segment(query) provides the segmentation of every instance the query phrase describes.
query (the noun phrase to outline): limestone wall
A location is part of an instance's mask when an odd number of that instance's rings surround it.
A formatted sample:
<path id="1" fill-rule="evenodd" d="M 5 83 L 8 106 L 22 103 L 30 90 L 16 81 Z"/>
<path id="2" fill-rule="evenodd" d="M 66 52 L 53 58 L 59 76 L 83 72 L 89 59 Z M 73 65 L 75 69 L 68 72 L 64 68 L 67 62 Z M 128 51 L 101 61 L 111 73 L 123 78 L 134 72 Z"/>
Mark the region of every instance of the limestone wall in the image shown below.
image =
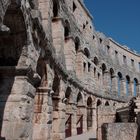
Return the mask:
<path id="1" fill-rule="evenodd" d="M 130 99 L 126 95 L 126 75 L 130 76 L 129 87 L 130 96 L 133 96 L 134 83 L 133 79 L 136 78 L 136 93 L 138 96 L 140 91 L 139 82 L 140 76 L 138 72 L 138 68 L 132 68 L 127 65 L 123 65 L 115 62 L 109 54 L 105 53 L 107 44 L 113 46 L 114 50 L 118 47 L 113 44 L 109 44 L 109 40 L 102 34 L 95 31 L 90 14 L 80 0 L 74 0 L 75 6 L 72 0 L 34 0 L 30 1 L 26 0 L 14 0 L 10 1 L 6 0 L 0 2 L 0 89 L 0 103 L 1 107 L 0 114 L 0 124 L 1 139 L 13 140 L 17 139 L 32 140 L 30 139 L 44 140 L 48 139 L 57 140 L 62 140 L 69 136 L 85 133 L 89 131 L 93 131 L 93 133 L 101 132 L 101 127 L 103 123 L 114 122 L 115 116 L 116 105 L 123 104 Z M 139 56 L 119 48 L 118 53 L 121 51 L 133 59 L 136 66 L 139 61 Z M 118 97 L 118 72 L 122 72 L 121 83 L 121 92 Z M 99 105 L 103 106 L 99 109 Z M 113 49 L 111 54 L 113 54 Z"/>
<path id="2" fill-rule="evenodd" d="M 107 124 L 104 124 L 103 127 L 103 131 L 102 129 L 103 135 L 103 140 L 116 140 L 114 139 L 121 140 L 136 140 L 137 138 L 137 124 L 133 123 L 111 123 Z"/>

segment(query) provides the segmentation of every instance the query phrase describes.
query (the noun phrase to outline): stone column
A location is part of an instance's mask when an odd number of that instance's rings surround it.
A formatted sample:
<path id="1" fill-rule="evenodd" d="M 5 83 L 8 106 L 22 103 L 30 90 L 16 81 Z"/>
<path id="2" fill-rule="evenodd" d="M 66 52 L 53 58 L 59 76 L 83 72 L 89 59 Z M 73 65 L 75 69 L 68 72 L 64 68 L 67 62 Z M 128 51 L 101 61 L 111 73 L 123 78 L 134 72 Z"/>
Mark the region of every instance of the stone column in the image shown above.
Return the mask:
<path id="1" fill-rule="evenodd" d="M 61 99 L 58 104 L 58 111 L 54 111 L 53 114 L 53 129 L 52 140 L 64 140 L 65 138 L 65 104 L 61 102 Z"/>
<path id="2" fill-rule="evenodd" d="M 129 86 L 129 95 L 130 97 L 134 96 L 134 82 L 132 81 L 130 81 Z"/>
<path id="3" fill-rule="evenodd" d="M 67 70 L 74 72 L 75 72 L 75 68 L 76 58 L 75 46 L 74 41 L 72 37 L 68 37 L 65 41 L 64 45 L 64 49 L 65 61 Z"/>
<path id="4" fill-rule="evenodd" d="M 65 84 L 61 79 L 60 84 L 60 89 L 59 96 L 53 96 L 53 100 L 55 100 L 57 104 L 56 105 L 54 102 L 53 107 L 57 109 L 53 109 L 53 121 L 52 125 L 53 131 L 52 136 L 52 140 L 64 140 L 65 138 L 65 130 L 66 114 L 66 105 L 64 101 L 63 100 L 65 97 Z"/>
<path id="5" fill-rule="evenodd" d="M 83 133 L 87 132 L 87 111 L 86 106 L 82 105 L 84 106 L 78 106 L 80 109 L 82 113 L 83 117 Z"/>
<path id="6" fill-rule="evenodd" d="M 77 121 L 76 123 L 77 119 L 77 109 L 76 104 L 72 103 L 71 105 L 72 109 L 72 113 L 73 111 L 72 116 L 72 136 L 78 135 L 77 134 L 77 129 L 76 125 Z"/>
<path id="7" fill-rule="evenodd" d="M 35 122 L 34 121 L 33 134 L 33 140 L 49 140 L 51 139 L 52 127 L 52 108 L 53 110 L 52 105 L 52 97 L 50 93 L 50 89 L 49 89 L 45 87 L 41 87 L 37 89 L 37 95 L 35 96 L 42 96 L 43 100 L 42 101 L 40 113 L 38 113 L 34 114 L 34 120 Z M 37 104 L 37 107 L 40 107 L 40 105 L 38 106 Z"/>
<path id="8" fill-rule="evenodd" d="M 97 115 L 96 117 L 96 108 L 93 107 L 92 110 L 92 130 L 95 134 L 96 135 L 97 124 L 96 119 Z"/>
<path id="9" fill-rule="evenodd" d="M 103 85 L 105 89 L 105 92 L 110 93 L 110 92 L 111 86 L 110 88 L 111 84 L 110 86 L 111 79 L 111 76 L 109 71 L 105 71 L 103 77 Z"/>
<path id="10" fill-rule="evenodd" d="M 64 47 L 64 26 L 62 22 L 62 19 L 60 18 L 55 18 L 54 20 L 53 18 L 52 25 L 52 31 L 53 45 L 55 49 L 57 57 L 61 63 L 65 65 L 64 58 L 64 51 L 63 53 Z"/>

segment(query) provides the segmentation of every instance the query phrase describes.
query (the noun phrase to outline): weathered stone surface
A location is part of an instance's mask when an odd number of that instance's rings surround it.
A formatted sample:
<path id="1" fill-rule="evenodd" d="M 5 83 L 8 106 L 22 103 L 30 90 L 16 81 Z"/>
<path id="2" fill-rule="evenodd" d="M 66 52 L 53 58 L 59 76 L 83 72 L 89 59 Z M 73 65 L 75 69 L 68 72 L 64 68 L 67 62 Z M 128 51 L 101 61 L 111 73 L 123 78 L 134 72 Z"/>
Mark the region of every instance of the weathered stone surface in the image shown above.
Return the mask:
<path id="1" fill-rule="evenodd" d="M 140 95 L 140 77 L 139 68 L 140 56 L 125 48 L 103 34 L 96 31 L 92 22 L 92 17 L 86 8 L 82 0 L 0 0 L 0 129 L 1 139 L 10 140 L 63 140 L 67 137 L 92 131 L 98 138 L 102 137 L 101 127 L 103 123 L 111 123 L 115 122 L 116 116 L 116 109 L 124 107 L 134 94 L 134 87 L 137 95 Z M 139 116 L 139 99 L 137 97 L 135 110 L 137 114 L 137 121 L 140 125 Z M 128 88 L 129 96 L 126 96 L 126 80 L 128 80 Z M 128 58 L 124 63 L 124 56 Z M 115 125 L 113 131 L 118 128 Z M 131 128 L 126 123 L 126 127 Z M 119 138 L 123 137 L 123 133 Z"/>
<path id="2" fill-rule="evenodd" d="M 137 128 L 138 128 L 137 124 L 133 123 L 110 123 L 108 124 L 104 124 L 102 128 L 103 137 L 101 138 L 104 140 L 117 140 L 115 139 L 120 140 L 136 140 L 137 136 Z"/>

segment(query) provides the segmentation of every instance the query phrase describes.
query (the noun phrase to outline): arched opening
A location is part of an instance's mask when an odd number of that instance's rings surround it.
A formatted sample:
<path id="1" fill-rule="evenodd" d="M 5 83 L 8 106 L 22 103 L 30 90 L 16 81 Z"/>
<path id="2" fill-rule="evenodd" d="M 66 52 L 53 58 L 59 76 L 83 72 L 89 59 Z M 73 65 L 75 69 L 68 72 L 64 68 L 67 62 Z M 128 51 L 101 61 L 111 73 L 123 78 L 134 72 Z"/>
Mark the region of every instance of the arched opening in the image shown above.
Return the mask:
<path id="1" fill-rule="evenodd" d="M 129 96 L 130 94 L 130 78 L 127 74 L 126 79 L 126 96 Z"/>
<path id="2" fill-rule="evenodd" d="M 102 67 L 102 74 L 104 75 L 105 72 L 107 68 L 105 64 L 103 62 Z"/>
<path id="3" fill-rule="evenodd" d="M 113 81 L 114 71 L 111 67 L 110 72 L 110 92 L 112 92 L 113 85 Z"/>
<path id="4" fill-rule="evenodd" d="M 77 133 L 78 135 L 83 133 L 83 114 L 82 110 L 83 104 L 83 98 L 81 92 L 79 92 L 77 98 L 77 124 L 76 122 L 77 128 Z"/>
<path id="5" fill-rule="evenodd" d="M 0 101 L 1 105 L 0 110 L 0 139 L 5 140 L 5 139 L 9 139 L 9 132 L 13 132 L 14 135 L 15 131 L 13 128 L 13 123 L 11 119 L 8 118 L 14 118 L 15 122 L 16 121 L 20 120 L 19 115 L 17 115 L 16 118 L 14 113 L 9 113 L 15 108 L 17 108 L 23 105 L 18 105 L 22 99 L 16 100 L 17 104 L 13 102 L 11 107 L 11 100 L 9 103 L 9 97 L 13 99 L 15 94 L 11 94 L 14 85 L 14 89 L 16 88 L 17 93 L 19 96 L 22 95 L 21 90 L 24 90 L 24 85 L 26 84 L 28 85 L 25 81 L 22 87 L 22 83 L 25 79 L 20 83 L 16 82 L 19 81 L 14 77 L 18 74 L 14 72 L 16 71 L 13 67 L 17 66 L 22 53 L 23 47 L 27 45 L 27 39 L 26 28 L 24 19 L 22 11 L 17 7 L 18 6 L 13 4 L 8 7 L 7 11 L 4 11 L 5 17 L 4 15 L 3 23 L 8 30 L 9 27 L 9 32 L 2 32 L 1 30 L 0 39 L 0 70 L 1 68 L 0 72 L 0 94 L 3 99 Z M 21 108 L 19 108 L 19 112 L 24 113 L 21 110 Z M 27 93 L 28 89 L 28 88 L 23 92 Z M 28 103 L 26 99 L 26 101 L 29 106 L 32 104 Z M 19 123 L 22 128 L 23 124 Z M 14 83 L 18 83 L 17 87 Z M 30 121 L 30 113 L 28 116 Z M 10 127 L 5 127 L 5 124 Z M 23 114 L 20 116 L 22 119 Z M 14 138 L 16 139 L 13 134 L 13 140 Z M 34 95 L 31 92 L 30 95 Z M 22 64 L 24 65 L 24 61 Z M 26 106 L 27 108 L 26 104 L 23 108 Z M 11 126 L 8 125 L 11 124 Z M 17 135 L 20 133 L 16 132 L 18 133 Z M 10 111 L 9 109 L 10 106 Z"/>
<path id="6" fill-rule="evenodd" d="M 109 102 L 107 100 L 105 103 L 105 106 L 109 106 Z"/>
<path id="7" fill-rule="evenodd" d="M 89 131 L 92 126 L 92 119 L 93 113 L 92 102 L 92 98 L 90 97 L 88 97 L 87 102 L 87 128 Z"/>
<path id="8" fill-rule="evenodd" d="M 52 97 L 53 111 L 58 111 L 59 95 L 60 89 L 60 79 L 57 74 L 56 72 L 53 80 L 52 89 L 54 92 L 53 96 Z"/>
<path id="9" fill-rule="evenodd" d="M 102 105 L 101 99 L 100 101 L 98 98 L 97 103 L 97 107 L 101 105 Z"/>
<path id="10" fill-rule="evenodd" d="M 84 55 L 88 58 L 90 58 L 90 53 L 88 48 L 84 48 Z"/>
<path id="11" fill-rule="evenodd" d="M 64 30 L 64 34 L 65 40 L 68 36 L 69 38 L 70 32 L 70 25 L 68 20 L 65 20 Z"/>
<path id="12" fill-rule="evenodd" d="M 40 79 L 41 80 L 39 80 L 35 83 L 35 87 L 46 87 L 47 85 L 47 69 L 46 65 L 45 60 L 44 60 L 41 58 L 39 58 L 36 69 L 36 71 Z"/>
<path id="13" fill-rule="evenodd" d="M 139 89 L 138 86 L 138 82 L 137 78 L 134 78 L 134 96 L 136 97 L 138 94 Z"/>
<path id="14" fill-rule="evenodd" d="M 67 98 L 67 102 L 69 102 L 71 97 L 71 88 L 69 86 L 66 90 L 65 95 L 66 100 Z"/>
<path id="15" fill-rule="evenodd" d="M 118 96 L 122 95 L 121 94 L 121 88 L 122 84 L 121 86 L 122 75 L 119 71 L 118 74 Z"/>
<path id="16" fill-rule="evenodd" d="M 76 37 L 75 40 L 75 52 L 77 53 L 79 49 L 80 45 L 80 41 L 78 37 Z"/>
<path id="17" fill-rule="evenodd" d="M 94 57 L 93 63 L 97 66 L 99 63 L 98 58 L 96 57 Z"/>
<path id="18" fill-rule="evenodd" d="M 27 38 L 26 33 L 26 28 L 23 15 L 21 10 L 19 8 L 15 9 L 12 8 L 12 6 L 9 6 L 8 10 L 6 12 L 3 23 L 5 25 L 9 28 L 10 28 L 10 32 L 9 34 L 5 34 L 1 35 L 0 40 L 0 66 L 17 66 L 18 64 L 19 59 L 21 55 L 23 46 L 24 46 L 28 43 L 26 43 Z"/>
<path id="19" fill-rule="evenodd" d="M 59 7 L 59 1 L 57 0 L 53 0 L 53 17 L 58 17 Z"/>
<path id="20" fill-rule="evenodd" d="M 104 89 L 108 83 L 107 84 L 106 79 L 107 81 L 105 73 L 107 68 L 106 69 L 106 65 L 103 63 L 101 68 L 102 70 L 102 78 Z"/>

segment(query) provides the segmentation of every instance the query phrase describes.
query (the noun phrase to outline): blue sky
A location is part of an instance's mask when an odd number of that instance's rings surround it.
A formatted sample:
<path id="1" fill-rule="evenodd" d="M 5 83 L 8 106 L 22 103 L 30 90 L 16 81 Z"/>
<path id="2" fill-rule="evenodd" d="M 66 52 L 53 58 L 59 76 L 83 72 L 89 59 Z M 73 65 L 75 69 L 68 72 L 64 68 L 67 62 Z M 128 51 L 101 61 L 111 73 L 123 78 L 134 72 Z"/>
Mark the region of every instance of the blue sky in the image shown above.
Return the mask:
<path id="1" fill-rule="evenodd" d="M 126 45 L 130 48 L 135 50 L 140 53 L 140 0 L 84 0 L 84 2 L 86 6 L 92 15 L 93 17 L 93 23 L 95 27 L 96 30 L 102 32 L 107 36 L 112 38 L 116 41 L 122 45 Z"/>

